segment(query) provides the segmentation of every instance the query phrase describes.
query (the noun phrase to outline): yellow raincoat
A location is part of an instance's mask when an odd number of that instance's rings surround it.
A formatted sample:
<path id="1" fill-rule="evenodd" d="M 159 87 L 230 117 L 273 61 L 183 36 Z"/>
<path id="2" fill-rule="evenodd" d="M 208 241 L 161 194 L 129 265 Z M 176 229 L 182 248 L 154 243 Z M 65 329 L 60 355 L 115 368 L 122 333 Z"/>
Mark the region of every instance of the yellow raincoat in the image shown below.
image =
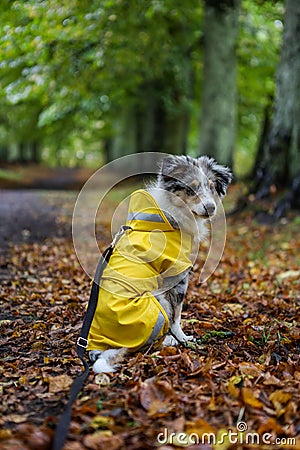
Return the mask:
<path id="1" fill-rule="evenodd" d="M 97 306 L 88 337 L 88 350 L 105 350 L 109 348 L 115 348 L 126 347 L 130 350 L 135 351 L 160 339 L 168 331 L 169 325 L 167 314 L 151 292 L 160 288 L 165 277 L 178 275 L 192 266 L 190 258 L 192 243 L 191 236 L 173 228 L 152 196 L 146 190 L 138 190 L 131 194 L 126 225 L 131 227 L 119 240 L 102 275 Z"/>

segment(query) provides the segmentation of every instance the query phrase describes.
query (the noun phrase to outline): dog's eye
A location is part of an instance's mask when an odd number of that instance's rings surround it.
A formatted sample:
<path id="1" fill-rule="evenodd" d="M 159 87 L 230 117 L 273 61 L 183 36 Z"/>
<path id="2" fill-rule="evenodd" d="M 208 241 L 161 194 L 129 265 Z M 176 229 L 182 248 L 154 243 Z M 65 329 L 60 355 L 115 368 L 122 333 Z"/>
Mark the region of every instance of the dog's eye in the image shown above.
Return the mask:
<path id="1" fill-rule="evenodd" d="M 190 196 L 195 196 L 197 195 L 195 191 L 191 188 L 190 187 L 186 187 L 185 190 L 187 195 Z"/>
<path id="2" fill-rule="evenodd" d="M 208 181 L 208 185 L 211 190 L 214 191 L 215 187 L 215 186 L 214 182 L 210 179 Z"/>

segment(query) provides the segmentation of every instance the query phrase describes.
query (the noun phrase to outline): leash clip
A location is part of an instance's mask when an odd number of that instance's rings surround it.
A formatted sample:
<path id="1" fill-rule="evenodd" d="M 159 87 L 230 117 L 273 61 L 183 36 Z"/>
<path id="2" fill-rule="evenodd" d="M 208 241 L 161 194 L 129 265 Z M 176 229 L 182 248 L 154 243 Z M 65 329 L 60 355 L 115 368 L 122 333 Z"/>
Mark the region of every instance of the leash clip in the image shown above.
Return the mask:
<path id="1" fill-rule="evenodd" d="M 114 237 L 111 244 L 111 247 L 114 248 L 117 242 L 125 232 L 129 229 L 131 229 L 131 227 L 126 225 L 122 225 L 119 230 Z"/>
<path id="2" fill-rule="evenodd" d="M 77 340 L 77 346 L 81 347 L 85 349 L 86 349 L 88 344 L 88 340 L 80 336 Z M 85 341 L 86 342 L 81 342 L 81 341 Z"/>

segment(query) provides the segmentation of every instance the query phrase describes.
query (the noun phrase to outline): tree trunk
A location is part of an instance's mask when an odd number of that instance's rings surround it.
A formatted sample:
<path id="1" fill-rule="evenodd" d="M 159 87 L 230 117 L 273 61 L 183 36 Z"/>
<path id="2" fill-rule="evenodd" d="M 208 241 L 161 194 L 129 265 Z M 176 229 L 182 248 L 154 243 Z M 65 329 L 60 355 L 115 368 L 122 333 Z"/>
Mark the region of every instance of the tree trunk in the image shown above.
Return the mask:
<path id="1" fill-rule="evenodd" d="M 141 91 L 141 101 L 136 109 L 136 122 L 137 126 L 136 131 L 136 141 L 137 151 L 142 152 L 164 152 L 174 154 L 180 154 L 186 152 L 189 118 L 188 111 L 180 110 L 181 105 L 177 105 L 173 111 L 168 111 L 162 99 L 164 87 L 164 83 L 157 81 L 156 82 L 146 84 Z M 179 97 L 176 92 L 176 88 L 174 88 L 173 96 L 175 98 Z"/>
<path id="2" fill-rule="evenodd" d="M 0 148 L 0 162 L 7 163 L 9 160 L 9 149 L 8 145 L 3 144 Z"/>
<path id="3" fill-rule="evenodd" d="M 117 119 L 114 124 L 114 134 L 111 141 L 110 152 L 110 160 L 114 160 L 123 156 L 137 152 L 136 139 L 136 125 L 137 127 L 135 112 L 135 105 L 127 105 L 121 108 Z"/>
<path id="4" fill-rule="evenodd" d="M 270 128 L 263 150 L 263 154 L 260 163 L 261 170 L 268 174 L 272 184 L 280 186 L 284 186 L 291 183 L 296 174 L 300 172 L 300 136 L 299 132 L 300 124 L 300 15 L 300 4 L 299 0 L 286 0 L 286 8 L 283 39 L 280 59 L 277 71 L 273 115 Z"/>
<path id="5" fill-rule="evenodd" d="M 34 141 L 30 143 L 31 151 L 31 161 L 35 163 L 35 164 L 39 164 L 41 160 L 40 149 L 39 143 L 36 141 Z"/>
<path id="6" fill-rule="evenodd" d="M 108 162 L 112 161 L 111 146 L 112 148 L 112 141 L 111 137 L 106 137 L 103 142 L 103 146 L 104 158 L 105 164 L 110 163 Z"/>
<path id="7" fill-rule="evenodd" d="M 263 160 L 264 150 L 265 144 L 270 130 L 271 120 L 271 110 L 273 103 L 273 98 L 270 98 L 264 110 L 264 114 L 262 126 L 256 155 L 255 162 L 251 175 L 250 174 L 251 179 L 255 180 L 258 187 L 260 185 L 261 181 L 264 177 L 265 170 L 262 169 L 261 162 Z"/>
<path id="8" fill-rule="evenodd" d="M 182 113 L 175 116 L 167 116 L 165 122 L 165 134 L 163 150 L 164 152 L 172 154 L 185 154 L 187 150 L 187 139 L 189 124 L 189 120 L 188 113 Z"/>
<path id="9" fill-rule="evenodd" d="M 139 152 L 145 152 L 156 151 L 155 132 L 156 122 L 155 124 L 156 110 L 157 106 L 156 101 L 156 94 L 154 86 L 150 85 L 149 83 L 145 83 L 143 87 L 139 92 L 139 102 L 137 103 L 135 111 L 136 115 L 136 138 L 137 148 Z"/>
<path id="10" fill-rule="evenodd" d="M 27 152 L 26 144 L 24 142 L 20 142 L 22 143 L 19 143 L 19 153 L 18 162 L 23 163 L 27 162 L 27 156 L 26 158 Z"/>
<path id="11" fill-rule="evenodd" d="M 143 84 L 137 103 L 125 107 L 121 110 L 117 121 L 115 121 L 114 134 L 111 147 L 109 151 L 109 160 L 115 159 L 125 155 L 139 152 L 164 152 L 174 154 L 181 154 L 186 152 L 189 121 L 189 114 L 188 110 L 180 109 L 180 105 L 171 112 L 167 110 L 160 94 L 163 89 L 162 83 L 157 82 Z M 173 96 L 176 98 L 176 91 Z"/>
<path id="12" fill-rule="evenodd" d="M 215 157 L 220 163 L 232 165 L 234 147 L 236 138 L 237 94 L 236 69 L 236 47 L 240 6 L 240 0 L 205 0 L 204 25 L 204 50 L 203 89 L 201 108 L 200 139 L 200 154 L 206 154 Z"/>

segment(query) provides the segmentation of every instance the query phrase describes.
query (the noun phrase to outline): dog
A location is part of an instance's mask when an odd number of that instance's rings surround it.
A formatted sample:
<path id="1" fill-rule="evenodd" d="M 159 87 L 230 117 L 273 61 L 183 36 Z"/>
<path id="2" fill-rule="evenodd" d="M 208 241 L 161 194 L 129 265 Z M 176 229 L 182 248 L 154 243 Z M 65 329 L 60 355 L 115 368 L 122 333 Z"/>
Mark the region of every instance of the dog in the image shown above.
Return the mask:
<path id="1" fill-rule="evenodd" d="M 132 272 L 141 276 L 133 277 L 133 286 L 129 285 L 124 278 L 104 270 L 103 293 L 98 302 L 102 310 L 93 320 L 88 341 L 89 358 L 93 363 L 93 372 L 114 372 L 116 366 L 123 358 L 127 351 L 134 351 L 156 342 L 163 346 L 174 345 L 192 340 L 194 336 L 188 336 L 182 331 L 180 323 L 182 306 L 188 286 L 189 275 L 192 265 L 188 255 L 191 251 L 190 241 L 198 243 L 205 239 L 208 233 L 207 223 L 217 212 L 216 196 L 223 198 L 232 179 L 232 174 L 229 168 L 219 164 L 212 157 L 202 156 L 197 158 L 169 155 L 162 160 L 156 180 L 143 191 L 136 191 L 132 198 L 132 206 L 128 216 L 128 225 L 134 227 L 129 236 L 120 238 L 122 251 L 118 251 L 115 258 L 118 267 L 126 267 L 125 272 L 128 276 L 129 265 L 133 264 Z M 145 250 L 143 244 L 152 230 L 154 241 L 166 236 L 165 247 L 153 258 L 154 243 Z M 144 273 L 149 283 L 146 287 L 140 288 Z M 132 238 L 131 249 L 132 255 L 128 256 L 128 240 Z M 132 327 L 130 323 L 130 315 L 134 316 Z M 147 277 L 156 271 L 157 277 Z M 121 288 L 129 293 L 122 292 L 121 297 L 119 293 Z M 138 304 L 143 309 L 139 313 Z M 110 282 L 109 288 L 104 287 Z M 133 294 L 136 290 L 140 294 Z M 159 240 L 157 245 L 162 246 Z M 143 264 L 146 260 L 145 270 Z"/>

